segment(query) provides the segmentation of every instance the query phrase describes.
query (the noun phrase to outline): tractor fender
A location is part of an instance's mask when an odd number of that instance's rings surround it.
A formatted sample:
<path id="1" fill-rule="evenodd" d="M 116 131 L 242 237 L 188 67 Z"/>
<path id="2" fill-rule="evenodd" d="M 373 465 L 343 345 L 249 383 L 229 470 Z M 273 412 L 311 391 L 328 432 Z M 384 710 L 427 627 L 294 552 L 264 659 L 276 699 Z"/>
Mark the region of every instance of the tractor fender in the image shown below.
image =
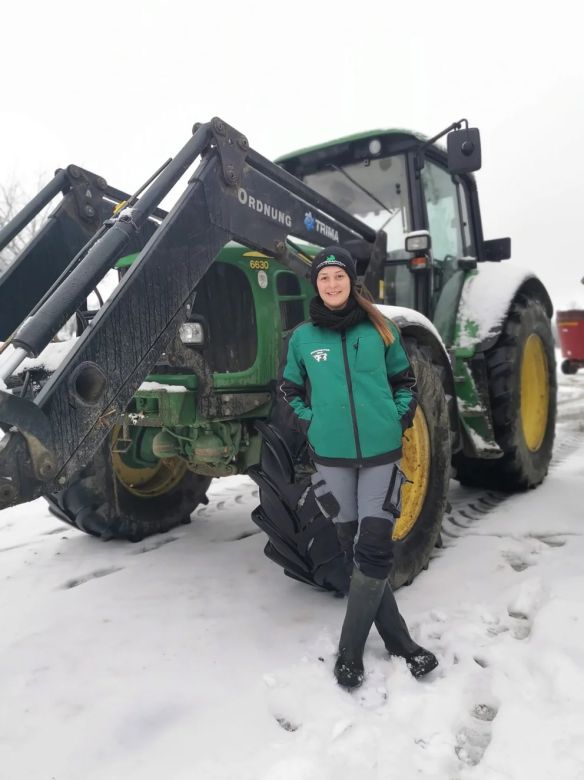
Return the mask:
<path id="1" fill-rule="evenodd" d="M 451 435 L 452 450 L 456 452 L 461 445 L 460 432 L 459 413 L 453 371 L 449 355 L 439 333 L 431 321 L 418 311 L 403 307 L 387 305 L 377 305 L 378 309 L 389 319 L 398 326 L 403 337 L 413 339 L 430 353 L 432 360 L 440 374 L 446 397 Z"/>
<path id="2" fill-rule="evenodd" d="M 522 294 L 541 301 L 549 317 L 553 316 L 553 305 L 549 295 L 540 279 L 530 271 L 516 265 L 484 262 L 469 274 L 462 288 L 457 315 L 457 326 L 455 344 L 456 349 L 462 348 L 473 352 L 482 352 L 493 346 L 498 339 L 511 306 L 517 295 Z"/>

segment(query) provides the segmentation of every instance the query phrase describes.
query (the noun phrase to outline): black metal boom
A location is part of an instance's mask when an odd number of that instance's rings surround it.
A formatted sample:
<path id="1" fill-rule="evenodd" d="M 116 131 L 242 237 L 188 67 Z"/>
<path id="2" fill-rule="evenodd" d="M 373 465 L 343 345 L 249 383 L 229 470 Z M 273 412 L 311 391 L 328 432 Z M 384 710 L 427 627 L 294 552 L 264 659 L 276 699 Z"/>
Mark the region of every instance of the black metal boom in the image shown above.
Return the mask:
<path id="1" fill-rule="evenodd" d="M 72 259 L 77 257 L 83 248 L 87 249 L 101 234 L 102 226 L 112 215 L 116 204 L 128 200 L 129 195 L 108 185 L 104 178 L 74 164 L 58 170 L 53 179 L 9 222 L 0 229 L 0 251 L 30 226 L 36 216 L 60 194 L 63 196 L 42 226 L 7 269 L 0 277 L 0 341 L 6 341 L 27 315 L 34 311 L 38 304 L 69 270 Z M 156 228 L 154 224 L 137 236 L 134 250 L 139 251 Z M 167 213 L 161 210 L 155 214 L 160 220 Z"/>
<path id="2" fill-rule="evenodd" d="M 136 202 L 103 225 L 96 240 L 83 248 L 71 264 L 71 269 L 14 334 L 11 343 L 24 353 L 37 356 L 127 247 L 142 235 L 161 201 L 199 157 L 200 162 L 179 199 L 154 232 L 114 292 L 33 402 L 0 391 L 0 425 L 7 432 L 0 441 L 0 509 L 60 490 L 80 467 L 87 463 L 127 407 L 130 400 L 188 316 L 188 305 L 200 280 L 225 244 L 233 239 L 276 258 L 300 274 L 308 275 L 311 262 L 288 244 L 288 236 L 322 246 L 359 240 L 371 247 L 372 256 L 385 252 L 384 235 L 376 232 L 253 150 L 243 135 L 216 117 L 211 122 L 195 126 L 193 137 L 164 168 Z"/>

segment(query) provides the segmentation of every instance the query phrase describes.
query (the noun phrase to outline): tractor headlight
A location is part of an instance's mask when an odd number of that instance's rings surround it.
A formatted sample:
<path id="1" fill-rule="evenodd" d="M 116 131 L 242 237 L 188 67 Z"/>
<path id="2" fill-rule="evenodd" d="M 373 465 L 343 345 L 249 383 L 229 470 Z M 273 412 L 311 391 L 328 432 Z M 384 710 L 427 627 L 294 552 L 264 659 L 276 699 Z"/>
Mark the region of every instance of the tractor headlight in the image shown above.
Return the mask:
<path id="1" fill-rule="evenodd" d="M 186 345 L 203 345 L 205 340 L 204 328 L 201 322 L 187 322 L 180 326 L 179 335 L 181 342 Z"/>
<path id="2" fill-rule="evenodd" d="M 426 230 L 420 230 L 418 231 L 412 231 L 405 236 L 405 249 L 409 252 L 426 252 L 430 250 L 431 246 L 431 240 L 429 232 Z"/>

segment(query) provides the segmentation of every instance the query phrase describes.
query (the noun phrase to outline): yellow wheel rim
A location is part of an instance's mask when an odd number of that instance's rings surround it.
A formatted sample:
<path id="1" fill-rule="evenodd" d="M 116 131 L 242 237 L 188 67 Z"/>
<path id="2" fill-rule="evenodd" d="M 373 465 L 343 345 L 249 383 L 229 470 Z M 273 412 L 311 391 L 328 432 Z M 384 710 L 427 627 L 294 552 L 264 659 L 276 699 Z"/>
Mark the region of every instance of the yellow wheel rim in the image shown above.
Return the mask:
<path id="1" fill-rule="evenodd" d="M 112 465 L 117 478 L 124 488 L 134 495 L 143 498 L 152 498 L 163 495 L 173 489 L 182 479 L 187 470 L 186 462 L 178 458 L 163 458 L 151 467 L 135 468 L 128 465 L 123 461 L 123 455 L 117 452 L 112 451 Z M 112 438 L 112 444 L 121 436 L 121 428 L 116 428 Z"/>
<path id="2" fill-rule="evenodd" d="M 427 494 L 431 460 L 430 447 L 430 440 L 427 423 L 422 408 L 418 406 L 414 419 L 413 426 L 405 434 L 401 467 L 409 481 L 404 486 L 402 490 L 402 512 L 394 527 L 393 534 L 393 540 L 399 540 L 404 539 L 412 529 L 420 516 Z"/>
<path id="3" fill-rule="evenodd" d="M 545 436 L 548 421 L 549 401 L 549 385 L 547 356 L 541 338 L 535 334 L 531 334 L 527 340 L 523 353 L 521 368 L 521 398 L 520 407 L 522 428 L 525 441 L 529 450 L 535 452 L 541 447 Z"/>

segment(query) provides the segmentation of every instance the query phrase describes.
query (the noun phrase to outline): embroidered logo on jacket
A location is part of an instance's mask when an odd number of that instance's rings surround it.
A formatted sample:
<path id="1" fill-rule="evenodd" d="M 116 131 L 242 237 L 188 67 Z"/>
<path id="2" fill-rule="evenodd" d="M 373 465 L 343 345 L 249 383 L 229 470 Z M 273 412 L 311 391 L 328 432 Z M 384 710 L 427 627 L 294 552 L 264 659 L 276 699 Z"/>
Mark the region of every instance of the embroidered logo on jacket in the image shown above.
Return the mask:
<path id="1" fill-rule="evenodd" d="M 310 353 L 317 362 L 326 361 L 328 357 L 328 352 L 331 350 L 327 348 L 322 348 L 313 351 Z"/>

